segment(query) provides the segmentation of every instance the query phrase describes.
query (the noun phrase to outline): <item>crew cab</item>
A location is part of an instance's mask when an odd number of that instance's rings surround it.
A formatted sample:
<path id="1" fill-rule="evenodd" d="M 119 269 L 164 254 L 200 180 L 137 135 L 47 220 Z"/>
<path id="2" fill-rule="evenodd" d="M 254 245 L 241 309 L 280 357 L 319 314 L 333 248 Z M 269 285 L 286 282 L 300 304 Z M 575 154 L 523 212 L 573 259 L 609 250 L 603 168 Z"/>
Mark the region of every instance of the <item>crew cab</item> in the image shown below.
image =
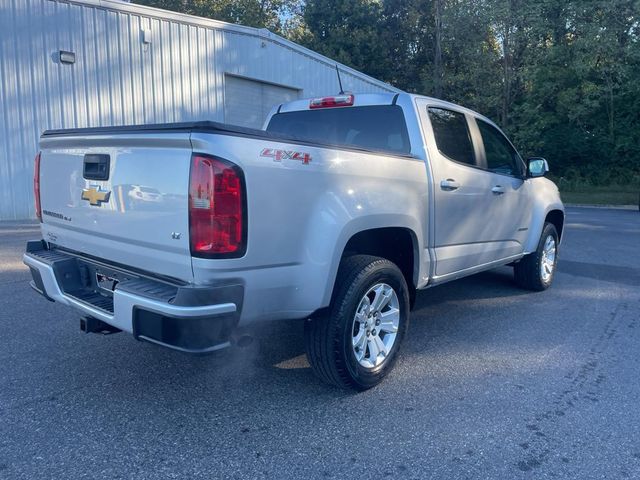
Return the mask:
<path id="1" fill-rule="evenodd" d="M 261 131 L 211 122 L 202 122 L 44 131 L 35 163 L 34 190 L 43 238 L 29 242 L 23 259 L 32 271 L 31 287 L 48 299 L 65 304 L 79 312 L 84 331 L 129 332 L 137 339 L 188 352 L 209 352 L 229 346 L 238 330 L 250 331 L 255 322 L 284 319 L 305 320 L 305 342 L 310 365 L 321 379 L 340 386 L 366 390 L 379 382 L 395 364 L 417 291 L 502 265 L 513 265 L 516 284 L 530 290 L 545 290 L 553 281 L 564 222 L 564 209 L 556 186 L 544 176 L 548 169 L 546 160 L 536 157 L 525 163 L 508 139 L 492 121 L 468 109 L 430 97 L 404 94 L 348 94 L 291 102 L 274 107 Z"/>

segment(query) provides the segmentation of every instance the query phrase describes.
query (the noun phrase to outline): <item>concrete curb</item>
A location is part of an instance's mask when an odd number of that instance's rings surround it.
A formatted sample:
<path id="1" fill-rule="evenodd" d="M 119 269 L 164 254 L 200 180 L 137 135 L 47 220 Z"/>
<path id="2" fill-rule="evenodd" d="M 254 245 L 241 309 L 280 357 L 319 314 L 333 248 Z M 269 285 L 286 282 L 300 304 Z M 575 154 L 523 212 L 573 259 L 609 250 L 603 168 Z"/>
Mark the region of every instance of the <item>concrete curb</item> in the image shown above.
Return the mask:
<path id="1" fill-rule="evenodd" d="M 605 209 L 628 210 L 637 210 L 640 208 L 636 205 L 608 205 L 586 204 L 574 204 L 567 203 L 563 204 L 567 207 L 582 208 L 590 208 Z"/>
<path id="2" fill-rule="evenodd" d="M 40 222 L 36 220 L 32 220 L 26 219 L 28 220 L 4 220 L 0 221 L 0 227 L 40 227 Z"/>

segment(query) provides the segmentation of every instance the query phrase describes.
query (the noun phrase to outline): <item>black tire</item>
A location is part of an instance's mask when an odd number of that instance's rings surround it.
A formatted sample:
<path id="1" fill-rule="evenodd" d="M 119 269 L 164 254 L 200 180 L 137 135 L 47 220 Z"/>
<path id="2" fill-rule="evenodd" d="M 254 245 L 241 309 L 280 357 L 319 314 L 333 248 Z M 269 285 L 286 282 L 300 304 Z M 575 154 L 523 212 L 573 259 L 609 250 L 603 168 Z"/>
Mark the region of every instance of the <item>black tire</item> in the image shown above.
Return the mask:
<path id="1" fill-rule="evenodd" d="M 355 255 L 343 259 L 339 268 L 330 307 L 322 314 L 305 321 L 305 341 L 307 356 L 312 369 L 319 378 L 326 382 L 340 387 L 366 390 L 378 384 L 394 366 L 409 322 L 409 293 L 404 276 L 395 264 L 383 258 L 366 255 Z M 354 318 L 360 302 L 368 291 L 378 283 L 383 283 L 393 288 L 398 299 L 399 319 L 397 334 L 391 348 L 382 363 L 372 368 L 366 368 L 357 361 L 353 345 Z"/>
<path id="2" fill-rule="evenodd" d="M 547 289 L 551 284 L 555 275 L 557 264 L 557 256 L 559 239 L 557 231 L 554 225 L 550 223 L 545 223 L 544 227 L 535 252 L 528 254 L 514 266 L 514 276 L 516 284 L 522 288 L 535 291 L 542 291 Z M 555 242 L 556 253 L 554 266 L 548 279 L 544 280 L 541 270 L 541 266 L 543 259 L 543 252 L 546 239 L 551 235 Z"/>

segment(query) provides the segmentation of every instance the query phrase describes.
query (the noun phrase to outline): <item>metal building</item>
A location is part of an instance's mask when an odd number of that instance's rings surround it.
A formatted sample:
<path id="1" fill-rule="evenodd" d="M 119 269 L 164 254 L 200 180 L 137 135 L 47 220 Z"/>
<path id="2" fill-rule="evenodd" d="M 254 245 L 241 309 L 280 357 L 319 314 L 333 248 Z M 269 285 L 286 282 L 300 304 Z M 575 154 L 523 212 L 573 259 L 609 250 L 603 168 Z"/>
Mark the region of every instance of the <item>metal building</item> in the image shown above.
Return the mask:
<path id="1" fill-rule="evenodd" d="M 110 0 L 0 0 L 0 220 L 34 217 L 32 190 L 33 159 L 40 133 L 46 129 L 201 120 L 207 119 L 259 128 L 272 105 L 297 98 L 332 94 L 338 91 L 335 62 L 263 29 L 257 29 Z M 399 90 L 345 66 L 340 66 L 344 88 L 354 92 L 386 92 Z"/>

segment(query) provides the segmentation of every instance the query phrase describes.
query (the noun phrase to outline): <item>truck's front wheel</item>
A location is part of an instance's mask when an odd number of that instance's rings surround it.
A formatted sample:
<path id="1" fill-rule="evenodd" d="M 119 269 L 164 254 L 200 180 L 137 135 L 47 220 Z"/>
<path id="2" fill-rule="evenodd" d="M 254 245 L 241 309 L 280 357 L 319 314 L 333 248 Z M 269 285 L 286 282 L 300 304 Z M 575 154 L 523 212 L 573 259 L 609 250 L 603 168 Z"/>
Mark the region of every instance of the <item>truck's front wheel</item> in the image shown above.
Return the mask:
<path id="1" fill-rule="evenodd" d="M 380 382 L 393 366 L 408 325 L 409 313 L 409 293 L 403 274 L 395 264 L 383 258 L 365 255 L 357 255 L 344 258 L 340 266 L 330 307 L 324 314 L 308 320 L 305 325 L 305 340 L 308 359 L 314 371 L 323 380 L 334 385 L 362 390 L 373 387 Z"/>
<path id="2" fill-rule="evenodd" d="M 545 223 L 536 251 L 527 255 L 519 262 L 514 267 L 514 275 L 516 283 L 522 288 L 537 291 L 542 291 L 546 289 L 551 285 L 555 272 L 557 261 L 557 256 L 559 239 L 557 231 L 554 225 L 550 223 Z"/>

